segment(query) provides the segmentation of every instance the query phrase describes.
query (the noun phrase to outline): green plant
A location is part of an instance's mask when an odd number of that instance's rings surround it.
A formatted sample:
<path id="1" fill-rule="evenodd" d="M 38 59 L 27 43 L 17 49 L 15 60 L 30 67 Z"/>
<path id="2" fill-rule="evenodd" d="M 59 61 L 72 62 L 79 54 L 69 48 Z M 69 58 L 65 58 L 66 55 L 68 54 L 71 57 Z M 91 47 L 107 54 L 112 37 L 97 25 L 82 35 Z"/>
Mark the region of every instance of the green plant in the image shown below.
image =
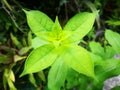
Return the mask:
<path id="1" fill-rule="evenodd" d="M 68 74 L 67 79 L 69 82 L 66 86 L 66 88 L 70 89 L 71 87 L 75 87 L 76 85 L 76 89 L 79 90 L 102 90 L 104 85 L 104 82 L 105 80 L 114 76 L 116 76 L 120 74 L 120 54 L 119 50 L 120 48 L 119 44 L 120 40 L 120 35 L 118 33 L 111 31 L 113 30 L 106 29 L 105 32 L 105 39 L 103 44 L 105 45 L 101 45 L 99 42 L 91 41 L 89 43 L 90 50 L 89 52 L 94 63 L 95 70 L 95 74 L 97 78 L 100 81 L 98 82 L 94 81 L 96 80 L 92 80 L 89 78 L 87 78 L 81 75 L 78 75 L 78 73 L 71 71 L 69 71 L 69 76 Z M 119 86 L 118 89 L 116 90 L 119 90 Z M 72 81 L 76 80 L 75 81 L 75 82 Z"/>
<path id="2" fill-rule="evenodd" d="M 104 84 L 104 81 L 109 78 L 120 74 L 120 69 L 119 71 L 120 65 L 120 51 L 119 53 L 120 45 L 119 47 L 120 43 L 119 45 L 120 39 L 120 35 L 118 33 L 111 31 L 113 30 L 106 29 L 105 32 L 105 36 L 106 42 L 105 40 L 105 45 L 102 46 L 99 42 L 93 42 L 95 41 L 89 42 L 90 50 L 91 50 L 90 54 L 92 58 L 92 59 L 94 62 L 95 72 L 96 76 L 99 81 L 100 82 L 93 81 L 95 82 L 91 82 L 92 84 L 92 86 L 90 88 L 93 90 L 101 90 Z M 84 84 L 88 84 L 87 85 L 89 84 L 88 81 L 89 80 L 84 80 Z M 86 87 L 85 90 L 87 90 Z"/>
<path id="3" fill-rule="evenodd" d="M 70 19 L 63 29 L 63 31 L 61 27 L 58 20 L 58 17 L 56 17 L 55 23 L 46 15 L 44 13 L 35 10 L 29 11 L 24 10 L 25 14 L 26 13 L 28 24 L 32 31 L 37 37 L 36 36 L 37 40 L 39 37 L 39 41 L 42 41 L 38 47 L 31 52 L 26 61 L 25 64 L 24 70 L 20 76 L 24 76 L 24 75 L 37 72 L 45 69 L 51 66 L 48 76 L 48 88 L 51 90 L 58 90 L 63 86 L 67 73 L 68 70 L 72 68 L 74 70 L 78 72 L 96 79 L 95 75 L 94 74 L 94 65 L 90 56 L 87 50 L 80 46 L 78 46 L 78 44 L 83 37 L 90 31 L 94 23 L 94 22 L 96 15 L 99 12 L 90 13 L 86 12 L 77 14 L 72 18 Z"/>

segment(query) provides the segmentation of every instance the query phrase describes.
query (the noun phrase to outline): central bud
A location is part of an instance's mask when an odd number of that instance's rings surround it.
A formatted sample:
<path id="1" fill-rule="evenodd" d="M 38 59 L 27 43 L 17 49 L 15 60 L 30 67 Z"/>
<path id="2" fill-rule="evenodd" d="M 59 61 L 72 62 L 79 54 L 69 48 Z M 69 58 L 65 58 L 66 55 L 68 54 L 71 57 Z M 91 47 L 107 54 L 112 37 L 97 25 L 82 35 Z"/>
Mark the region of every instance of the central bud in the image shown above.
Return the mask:
<path id="1" fill-rule="evenodd" d="M 54 47 L 59 47 L 61 45 L 61 41 L 57 39 L 52 43 L 56 46 Z"/>

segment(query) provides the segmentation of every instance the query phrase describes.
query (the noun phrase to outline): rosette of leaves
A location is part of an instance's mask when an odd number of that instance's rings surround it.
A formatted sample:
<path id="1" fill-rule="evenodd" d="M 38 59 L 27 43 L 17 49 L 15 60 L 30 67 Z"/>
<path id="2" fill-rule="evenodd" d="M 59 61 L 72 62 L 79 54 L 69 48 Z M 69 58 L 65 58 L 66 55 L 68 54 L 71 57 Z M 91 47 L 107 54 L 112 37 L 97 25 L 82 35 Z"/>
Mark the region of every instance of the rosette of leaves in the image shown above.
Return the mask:
<path id="1" fill-rule="evenodd" d="M 55 23 L 45 14 L 43 12 L 35 10 L 29 11 L 24 10 L 25 13 L 27 17 L 27 21 L 29 26 L 33 33 L 37 36 L 35 39 L 39 39 L 37 43 L 38 43 L 37 48 L 34 49 L 29 55 L 25 63 L 24 69 L 21 75 L 19 76 L 24 76 L 24 75 L 37 72 L 45 69 L 51 66 L 48 76 L 48 86 L 49 90 L 60 90 L 61 86 L 63 86 L 67 73 L 68 69 L 71 68 L 76 71 L 83 74 L 93 78 L 95 79 L 94 70 L 94 65 L 90 56 L 87 50 L 80 46 L 78 46 L 78 44 L 83 37 L 90 31 L 94 23 L 95 18 L 97 13 L 99 13 L 97 11 L 93 13 L 83 12 L 84 13 L 79 13 L 72 17 L 67 23 L 64 27 L 63 30 L 58 20 L 58 16 L 57 18 L 56 16 Z"/>

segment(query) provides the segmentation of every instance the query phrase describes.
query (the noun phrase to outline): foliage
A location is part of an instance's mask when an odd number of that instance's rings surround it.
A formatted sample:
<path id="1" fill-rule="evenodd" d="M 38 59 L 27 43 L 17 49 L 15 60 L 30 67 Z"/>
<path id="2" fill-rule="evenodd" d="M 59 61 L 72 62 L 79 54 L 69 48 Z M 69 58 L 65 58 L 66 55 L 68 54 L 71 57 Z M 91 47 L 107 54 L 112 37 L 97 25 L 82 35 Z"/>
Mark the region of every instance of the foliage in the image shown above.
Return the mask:
<path id="1" fill-rule="evenodd" d="M 50 90 L 48 89 L 55 90 L 102 90 L 106 79 L 119 75 L 120 75 L 120 49 L 119 43 L 120 41 L 120 17 L 119 19 L 120 13 L 120 0 L 58 0 L 48 0 L 46 3 L 46 0 L 34 0 L 36 1 L 28 0 L 1 0 L 0 3 L 0 90 Z M 111 90 L 119 90 L 120 87 L 115 87 Z M 26 20 L 25 14 L 28 18 Z M 21 10 L 24 8 L 26 10 Z M 94 24 L 94 19 L 96 20 Z M 21 75 L 23 77 L 18 77 Z M 99 13 L 96 11 L 99 10 Z M 52 21 L 55 19 L 55 22 Z M 93 13 L 87 13 L 92 12 Z"/>
<path id="2" fill-rule="evenodd" d="M 94 78 L 95 78 L 94 71 L 94 67 L 91 59 L 87 51 L 83 48 L 77 45 L 79 42 L 90 30 L 91 29 L 95 19 L 96 15 L 97 12 L 92 13 L 88 13 L 86 12 L 75 15 L 74 17 L 69 20 L 63 29 L 63 31 L 61 27 L 58 20 L 58 18 L 57 16 L 54 24 L 51 19 L 46 15 L 43 13 L 39 11 L 28 11 L 24 10 L 27 16 L 28 25 L 29 25 L 33 33 L 40 39 L 45 41 L 49 43 L 44 45 L 43 45 L 33 50 L 26 60 L 24 70 L 21 75 L 22 76 L 26 74 L 33 73 L 43 70 L 50 66 L 51 66 L 50 73 L 49 71 L 48 78 L 48 88 L 51 90 L 60 90 L 60 89 L 64 82 L 67 74 L 67 71 L 70 67 L 78 72 Z M 60 73 L 65 73 L 61 75 Z M 81 33 L 79 36 L 78 33 Z M 77 57 L 79 56 L 80 58 Z"/>

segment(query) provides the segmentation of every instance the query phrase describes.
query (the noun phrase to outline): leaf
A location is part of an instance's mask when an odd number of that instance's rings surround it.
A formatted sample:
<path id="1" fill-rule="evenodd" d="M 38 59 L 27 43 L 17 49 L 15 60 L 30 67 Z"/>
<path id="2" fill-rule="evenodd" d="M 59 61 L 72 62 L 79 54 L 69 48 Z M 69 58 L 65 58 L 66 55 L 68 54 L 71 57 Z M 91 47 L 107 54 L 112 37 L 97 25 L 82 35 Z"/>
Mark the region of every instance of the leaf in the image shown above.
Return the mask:
<path id="1" fill-rule="evenodd" d="M 90 42 L 89 45 L 92 52 L 93 53 L 99 56 L 104 57 L 105 54 L 104 49 L 100 44 L 101 43 L 94 42 Z"/>
<path id="2" fill-rule="evenodd" d="M 28 33 L 27 42 L 28 40 L 28 46 L 31 46 L 32 42 L 32 34 L 30 30 Z"/>
<path id="3" fill-rule="evenodd" d="M 63 42 L 64 43 L 72 43 L 77 42 L 77 43 L 91 30 L 94 23 L 94 22 L 96 15 L 98 12 L 91 13 L 85 12 L 84 13 L 80 13 L 76 15 L 68 21 L 68 22 L 65 26 L 63 30 L 64 30 L 64 32 L 66 35 L 67 40 L 66 38 Z"/>
<path id="4" fill-rule="evenodd" d="M 100 67 L 98 69 L 96 66 L 96 75 L 100 82 L 102 82 L 109 77 L 119 75 L 120 73 L 120 68 L 119 70 L 120 66 L 120 61 L 119 60 L 109 59 L 110 60 L 106 60 L 102 62 Z"/>
<path id="5" fill-rule="evenodd" d="M 20 54 L 18 55 L 23 55 L 27 53 L 31 48 L 32 47 L 24 47 L 20 49 L 18 53 Z"/>
<path id="6" fill-rule="evenodd" d="M 74 70 L 70 68 L 69 67 L 68 72 L 66 78 L 67 83 L 66 84 L 66 89 L 69 90 L 74 87 L 80 85 L 78 84 L 82 84 L 80 82 L 81 80 L 80 79 L 81 77 L 79 73 Z M 79 79 L 79 77 L 80 77 L 80 78 Z"/>
<path id="7" fill-rule="evenodd" d="M 102 64 L 100 63 L 103 62 L 103 57 L 100 56 L 92 53 L 89 53 L 94 63 L 94 66 L 98 66 Z"/>
<path id="8" fill-rule="evenodd" d="M 117 21 L 115 20 L 109 19 L 111 20 L 106 20 L 105 23 L 108 23 L 106 24 L 111 25 L 115 27 L 115 26 L 119 26 L 120 25 L 120 21 L 118 19 Z"/>
<path id="9" fill-rule="evenodd" d="M 41 80 L 45 82 L 46 82 L 46 78 L 44 73 L 45 72 L 41 71 L 37 73 L 38 77 L 40 77 Z"/>
<path id="10" fill-rule="evenodd" d="M 14 85 L 11 79 L 9 77 L 7 80 L 9 87 L 10 90 L 17 90 L 17 89 Z"/>
<path id="11" fill-rule="evenodd" d="M 26 56 L 23 56 L 15 55 L 13 56 L 14 62 L 17 62 L 26 58 Z"/>
<path id="12" fill-rule="evenodd" d="M 58 18 L 57 16 L 54 24 L 52 28 L 52 31 L 50 35 L 51 39 L 51 41 L 57 41 L 61 39 L 62 33 L 62 26 L 61 28 L 60 24 L 58 20 Z"/>
<path id="13" fill-rule="evenodd" d="M 0 64 L 5 62 L 10 59 L 9 58 L 7 55 L 6 55 L 0 54 Z"/>
<path id="14" fill-rule="evenodd" d="M 102 67 L 100 71 L 99 69 L 99 72 L 104 73 L 109 72 L 116 69 L 120 64 L 120 60 L 109 59 L 107 60 L 102 62 L 101 65 Z"/>
<path id="15" fill-rule="evenodd" d="M 55 47 L 53 45 L 47 44 L 49 45 L 45 45 L 35 49 L 31 52 L 27 59 L 25 63 L 24 70 L 20 76 L 22 76 L 28 74 L 37 72 L 42 70 L 48 67 L 54 62 L 57 57 L 57 52 L 55 52 Z"/>
<path id="16" fill-rule="evenodd" d="M 94 67 L 93 62 L 89 54 L 85 49 L 81 47 L 76 45 L 77 46 L 73 45 L 75 46 L 64 46 L 63 48 L 65 51 L 62 55 L 63 60 L 67 63 L 70 67 L 78 72 L 91 77 L 95 78 L 94 71 Z"/>
<path id="17" fill-rule="evenodd" d="M 49 72 L 48 77 L 48 86 L 49 90 L 61 90 L 61 88 L 64 84 L 67 73 L 67 67 L 68 67 L 61 58 L 62 57 L 59 57 L 52 66 Z"/>
<path id="18" fill-rule="evenodd" d="M 15 77 L 13 72 L 10 68 L 10 70 L 6 68 L 4 71 L 3 78 L 4 82 L 3 80 L 4 85 L 4 89 L 8 90 L 7 89 L 7 85 L 5 84 L 8 84 L 9 88 L 9 90 L 17 90 L 13 83 L 14 81 L 15 83 Z"/>
<path id="19" fill-rule="evenodd" d="M 29 80 L 32 84 L 33 85 L 36 87 L 37 87 L 36 81 L 34 75 L 35 74 L 29 74 Z"/>
<path id="20" fill-rule="evenodd" d="M 14 46 L 18 47 L 19 49 L 23 46 L 22 45 L 15 36 L 11 33 L 10 34 L 12 42 L 16 45 Z"/>
<path id="21" fill-rule="evenodd" d="M 37 37 L 36 37 L 32 39 L 32 46 L 34 49 L 44 45 L 46 44 L 50 44 L 50 42 L 48 42 Z"/>
<path id="22" fill-rule="evenodd" d="M 103 47 L 105 48 L 105 56 L 104 54 L 105 59 L 110 59 L 114 57 L 115 53 L 114 49 L 112 48 L 114 47 L 108 46 Z"/>
<path id="23" fill-rule="evenodd" d="M 13 82 L 15 82 L 15 75 L 13 71 L 11 69 L 9 72 L 9 79 Z"/>
<path id="24" fill-rule="evenodd" d="M 53 24 L 54 24 L 52 20 L 45 14 L 44 13 L 37 10 L 28 11 L 24 10 L 23 10 L 25 13 L 27 17 L 27 21 L 30 28 L 35 35 L 42 39 L 47 40 L 48 40 L 48 36 L 50 32 L 52 29 Z"/>
<path id="25" fill-rule="evenodd" d="M 108 29 L 106 29 L 105 36 L 105 37 L 108 41 L 109 43 L 113 48 L 116 52 L 120 54 L 120 35 L 119 34 Z"/>

